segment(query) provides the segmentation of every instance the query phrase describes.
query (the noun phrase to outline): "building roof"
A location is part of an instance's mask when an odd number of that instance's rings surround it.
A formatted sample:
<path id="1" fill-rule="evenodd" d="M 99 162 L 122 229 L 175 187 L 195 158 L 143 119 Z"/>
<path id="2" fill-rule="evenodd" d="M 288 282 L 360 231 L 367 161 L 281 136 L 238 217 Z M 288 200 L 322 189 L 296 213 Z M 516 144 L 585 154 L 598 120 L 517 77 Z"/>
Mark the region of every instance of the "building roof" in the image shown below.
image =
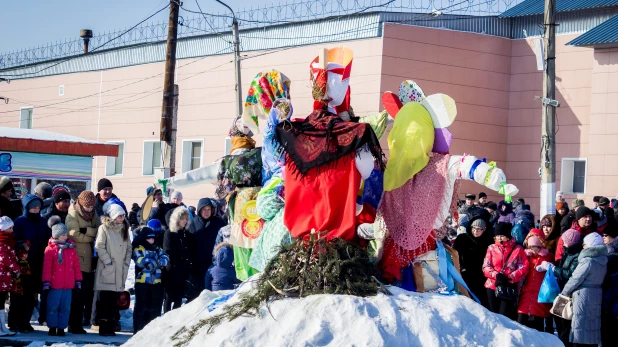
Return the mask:
<path id="1" fill-rule="evenodd" d="M 112 145 L 68 135 L 42 130 L 25 129 L 5 127 L 0 127 L 0 150 L 5 151 L 25 152 L 68 155 L 79 156 L 109 156 L 116 157 L 118 154 L 118 145 Z"/>
<path id="2" fill-rule="evenodd" d="M 601 48 L 618 47 L 618 15 L 615 16 L 595 27 L 571 41 L 566 45 L 581 46 L 583 47 L 590 46 Z"/>
<path id="3" fill-rule="evenodd" d="M 618 6 L 618 0 L 556 0 L 556 12 L 564 12 L 588 9 L 593 9 Z M 543 14 L 544 10 L 544 0 L 526 0 L 499 15 L 499 17 L 505 18 L 506 17 L 516 17 L 534 15 Z"/>

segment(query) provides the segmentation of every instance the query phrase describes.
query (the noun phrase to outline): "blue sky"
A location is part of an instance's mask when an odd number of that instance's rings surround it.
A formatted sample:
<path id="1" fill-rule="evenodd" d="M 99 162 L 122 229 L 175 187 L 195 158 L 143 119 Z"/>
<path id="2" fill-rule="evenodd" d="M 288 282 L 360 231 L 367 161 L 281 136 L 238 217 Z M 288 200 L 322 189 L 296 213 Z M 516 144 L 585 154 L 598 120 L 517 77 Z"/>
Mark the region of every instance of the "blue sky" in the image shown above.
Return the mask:
<path id="1" fill-rule="evenodd" d="M 79 37 L 79 29 L 91 29 L 95 32 L 108 31 L 131 27 L 166 5 L 169 0 L 2 0 L 0 6 L 0 53 L 38 46 L 51 42 Z M 235 10 L 260 5 L 268 5 L 279 2 L 272 0 L 229 0 L 225 2 Z M 226 9 L 213 0 L 198 0 L 203 11 L 215 13 L 219 12 L 224 13 Z M 169 11 L 165 10 L 150 20 L 154 22 L 167 21 Z M 184 0 L 184 7 L 197 11 L 196 0 Z M 181 15 L 188 17 L 195 16 L 185 12 L 181 10 Z"/>

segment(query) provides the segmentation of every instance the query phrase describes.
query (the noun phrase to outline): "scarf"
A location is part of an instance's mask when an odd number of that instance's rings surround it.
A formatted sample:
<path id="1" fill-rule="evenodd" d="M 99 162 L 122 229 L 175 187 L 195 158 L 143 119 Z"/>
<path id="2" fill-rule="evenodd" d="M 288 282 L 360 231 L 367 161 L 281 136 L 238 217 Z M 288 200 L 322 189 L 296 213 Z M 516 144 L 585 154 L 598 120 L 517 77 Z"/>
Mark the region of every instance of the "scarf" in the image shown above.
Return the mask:
<path id="1" fill-rule="evenodd" d="M 346 121 L 324 109 L 319 109 L 312 112 L 305 120 L 292 122 L 284 121 L 277 125 L 276 134 L 276 139 L 283 147 L 295 165 L 297 172 L 303 177 L 310 169 L 333 163 L 366 145 L 376 160 L 381 171 L 385 169 L 385 156 L 380 146 L 379 141 L 370 125 L 366 123 L 357 123 Z"/>
<path id="2" fill-rule="evenodd" d="M 236 136 L 231 138 L 232 149 L 231 147 L 230 152 L 231 153 L 233 153 L 236 149 L 240 149 L 242 148 L 247 149 L 251 149 L 255 148 L 255 144 L 256 144 L 255 140 L 249 137 L 244 137 Z"/>
<path id="3" fill-rule="evenodd" d="M 53 241 L 59 249 L 58 256 L 58 264 L 62 264 L 63 262 L 63 250 L 67 248 L 75 248 L 75 244 L 69 242 L 57 240 L 53 240 Z"/>
<path id="4" fill-rule="evenodd" d="M 90 212 L 85 211 L 81 205 L 76 201 L 74 204 L 74 208 L 77 212 L 85 221 L 90 222 L 94 216 L 95 212 L 95 211 L 94 207 Z"/>
<path id="5" fill-rule="evenodd" d="M 14 233 L 12 233 L 0 232 L 0 243 L 4 243 L 11 247 L 11 249 L 14 249 L 16 242 L 16 238 Z"/>

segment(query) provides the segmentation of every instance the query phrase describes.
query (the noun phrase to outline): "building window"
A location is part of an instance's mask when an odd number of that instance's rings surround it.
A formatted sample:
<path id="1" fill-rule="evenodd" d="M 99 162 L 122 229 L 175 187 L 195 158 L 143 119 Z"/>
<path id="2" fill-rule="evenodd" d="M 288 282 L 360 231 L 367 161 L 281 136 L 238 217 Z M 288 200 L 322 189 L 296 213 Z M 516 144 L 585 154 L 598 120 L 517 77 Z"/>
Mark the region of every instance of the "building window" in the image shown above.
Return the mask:
<path id="1" fill-rule="evenodd" d="M 576 159 L 566 158 L 562 160 L 561 185 L 561 190 L 565 193 L 580 194 L 584 194 L 586 189 L 587 159 L 582 159 L 578 158 Z"/>
<path id="2" fill-rule="evenodd" d="M 160 167 L 162 163 L 161 152 L 161 141 L 144 141 L 143 154 L 143 158 L 142 175 L 154 175 L 154 169 Z"/>
<path id="3" fill-rule="evenodd" d="M 106 166 L 105 173 L 106 171 L 106 176 L 121 175 L 123 174 L 124 150 L 124 142 L 108 142 L 108 143 L 117 145 L 119 146 L 118 153 L 118 157 L 106 157 Z"/>
<path id="4" fill-rule="evenodd" d="M 182 143 L 183 146 L 182 151 L 182 172 L 190 171 L 201 167 L 202 161 L 202 156 L 203 140 L 184 140 Z"/>
<path id="5" fill-rule="evenodd" d="M 20 111 L 20 128 L 23 129 L 32 129 L 33 117 L 33 109 L 32 107 L 28 107 L 26 108 L 21 108 Z"/>

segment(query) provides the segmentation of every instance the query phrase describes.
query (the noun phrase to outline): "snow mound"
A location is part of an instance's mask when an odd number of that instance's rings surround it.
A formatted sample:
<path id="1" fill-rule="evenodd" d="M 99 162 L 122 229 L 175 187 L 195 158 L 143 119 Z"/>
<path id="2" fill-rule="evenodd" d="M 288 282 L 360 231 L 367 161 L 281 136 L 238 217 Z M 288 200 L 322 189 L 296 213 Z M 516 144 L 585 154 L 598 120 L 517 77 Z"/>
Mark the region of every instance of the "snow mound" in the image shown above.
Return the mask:
<path id="1" fill-rule="evenodd" d="M 206 327 L 199 330 L 187 346 L 374 346 L 541 346 L 562 346 L 561 341 L 555 336 L 527 328 L 501 315 L 494 314 L 466 297 L 410 292 L 397 288 L 389 288 L 394 295 L 390 297 L 382 294 L 366 298 L 343 295 L 315 295 L 300 299 L 285 299 L 270 303 L 270 314 L 266 307 L 261 308 L 261 317 L 244 316 L 231 321 L 224 321 L 208 335 Z M 205 291 L 193 302 L 156 319 L 122 346 L 173 346 L 177 341 L 170 338 L 182 327 L 189 328 L 200 320 L 222 312 L 221 306 L 212 312 L 208 312 L 207 307 L 212 301 L 224 293 Z M 238 292 L 245 292 L 251 289 L 251 285 L 246 285 Z M 227 302 L 232 304 L 238 300 L 237 294 Z"/>

